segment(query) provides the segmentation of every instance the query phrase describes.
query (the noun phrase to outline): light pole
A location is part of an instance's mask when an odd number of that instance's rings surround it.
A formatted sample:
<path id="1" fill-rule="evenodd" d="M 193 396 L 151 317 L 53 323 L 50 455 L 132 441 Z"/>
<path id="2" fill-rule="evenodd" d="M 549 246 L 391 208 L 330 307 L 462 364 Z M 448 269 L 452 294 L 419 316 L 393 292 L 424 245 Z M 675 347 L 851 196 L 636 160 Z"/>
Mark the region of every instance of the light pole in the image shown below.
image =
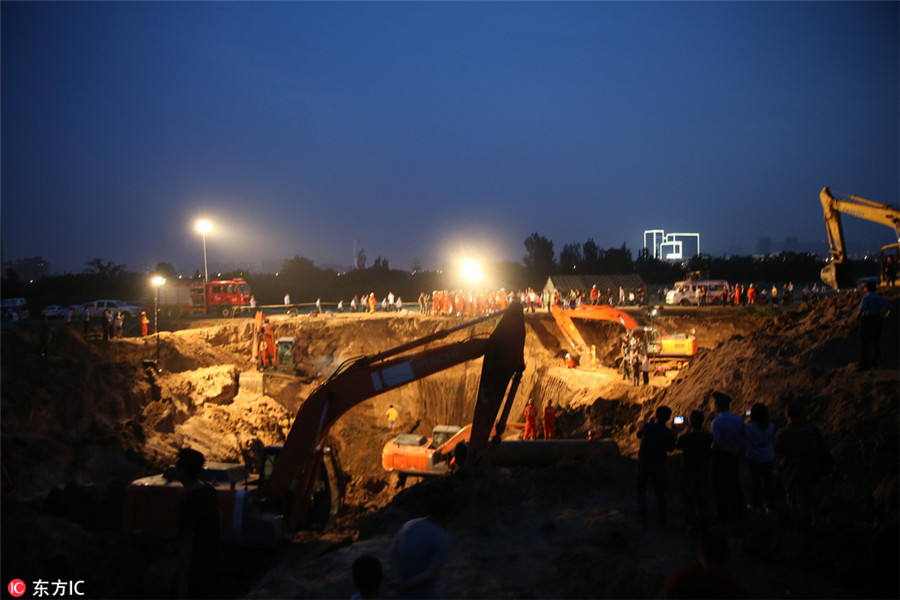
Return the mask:
<path id="1" fill-rule="evenodd" d="M 204 266 L 204 283 L 208 283 L 208 271 L 207 260 L 206 239 L 206 235 L 211 229 L 211 223 L 206 220 L 201 220 L 196 224 L 197 231 L 201 233 L 203 244 Z"/>
<path id="2" fill-rule="evenodd" d="M 160 288 L 165 282 L 165 278 L 158 276 L 153 278 L 152 282 L 156 287 L 156 293 L 154 317 L 154 326 L 156 334 L 156 368 L 158 372 L 160 369 L 159 363 L 160 361 L 160 342 L 158 321 L 159 319 L 159 310 Z"/>

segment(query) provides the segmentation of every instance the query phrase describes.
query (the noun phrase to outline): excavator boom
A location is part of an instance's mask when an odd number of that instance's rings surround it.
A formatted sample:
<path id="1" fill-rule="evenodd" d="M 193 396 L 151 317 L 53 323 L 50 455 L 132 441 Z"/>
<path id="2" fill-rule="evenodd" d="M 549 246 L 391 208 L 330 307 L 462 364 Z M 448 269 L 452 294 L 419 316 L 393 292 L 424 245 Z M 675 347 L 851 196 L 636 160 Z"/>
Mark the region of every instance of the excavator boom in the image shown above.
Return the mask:
<path id="1" fill-rule="evenodd" d="M 841 198 L 836 198 L 829 187 L 824 187 L 820 193 L 820 200 L 829 241 L 831 260 L 821 271 L 821 278 L 824 283 L 835 289 L 855 287 L 849 260 L 846 255 L 846 246 L 842 224 L 841 214 L 847 214 L 893 228 L 897 238 L 900 242 L 900 210 L 893 206 L 876 202 L 852 195 L 841 195 Z M 884 247 L 881 251 L 898 247 L 896 243 Z"/>
<path id="2" fill-rule="evenodd" d="M 475 338 L 421 351 L 411 355 L 396 355 L 446 336 L 462 327 L 441 332 L 371 357 L 363 357 L 348 364 L 312 393 L 300 408 L 295 420 L 264 489 L 264 494 L 285 508 L 286 524 L 291 529 L 296 528 L 310 502 L 322 456 L 324 442 L 330 428 L 337 419 L 351 408 L 370 398 L 461 363 L 484 356 L 470 444 L 470 451 L 474 457 L 487 443 L 490 432 L 508 387 L 507 403 L 511 404 L 524 365 L 523 354 L 525 333 L 522 306 L 516 302 L 505 311 L 469 323 L 464 326 L 503 315 L 490 338 Z"/>

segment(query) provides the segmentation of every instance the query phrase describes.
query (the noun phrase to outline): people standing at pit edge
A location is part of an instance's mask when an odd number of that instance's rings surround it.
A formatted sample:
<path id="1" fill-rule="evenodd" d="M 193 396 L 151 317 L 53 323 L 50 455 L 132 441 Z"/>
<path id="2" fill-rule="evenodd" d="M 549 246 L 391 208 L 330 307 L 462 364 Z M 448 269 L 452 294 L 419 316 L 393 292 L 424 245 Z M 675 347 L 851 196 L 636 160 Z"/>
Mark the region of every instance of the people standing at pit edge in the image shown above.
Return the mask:
<path id="1" fill-rule="evenodd" d="M 712 394 L 717 415 L 712 422 L 713 441 L 711 458 L 712 466 L 712 481 L 718 519 L 722 524 L 730 521 L 741 522 L 743 515 L 743 504 L 740 477 L 740 452 L 744 426 L 743 420 L 729 410 L 732 399 L 726 394 L 717 391 Z"/>
<path id="2" fill-rule="evenodd" d="M 385 413 L 388 419 L 389 429 L 393 433 L 398 419 L 399 418 L 399 414 L 392 404 L 391 404 Z"/>
<path id="3" fill-rule="evenodd" d="M 534 404 L 533 398 L 530 398 L 527 402 L 526 406 L 524 410 L 525 426 L 523 434 L 523 440 L 535 439 L 536 431 L 537 410 Z"/>
<path id="4" fill-rule="evenodd" d="M 709 523 L 709 478 L 711 449 L 713 438 L 711 433 L 703 430 L 704 414 L 701 410 L 693 410 L 690 416 L 690 431 L 680 436 L 676 443 L 676 449 L 682 450 L 682 461 L 681 484 L 685 524 L 689 535 L 695 534 L 706 528 Z"/>
<path id="5" fill-rule="evenodd" d="M 149 319 L 145 311 L 141 311 L 140 324 L 141 322 L 141 333 L 142 337 L 146 337 L 148 334 L 149 323 Z"/>
<path id="6" fill-rule="evenodd" d="M 760 403 L 756 403 L 751 407 L 749 422 L 744 428 L 744 435 L 746 442 L 746 457 L 751 480 L 752 503 L 746 508 L 758 512 L 769 512 L 774 509 L 775 490 L 774 485 L 774 425 L 770 420 L 767 405 Z"/>
<path id="7" fill-rule="evenodd" d="M 651 419 L 642 426 L 637 433 L 637 437 L 641 440 L 638 457 L 637 484 L 637 497 L 638 511 L 641 518 L 646 518 L 647 514 L 646 494 L 648 483 L 652 485 L 655 497 L 659 525 L 665 526 L 667 522 L 667 508 L 665 494 L 665 461 L 667 454 L 675 449 L 676 443 L 676 433 L 666 425 L 673 411 L 665 405 L 657 407 L 655 419 Z"/>
<path id="8" fill-rule="evenodd" d="M 879 356 L 881 330 L 884 319 L 890 315 L 891 305 L 884 297 L 877 293 L 877 286 L 873 280 L 866 283 L 867 293 L 861 301 L 856 317 L 860 324 L 860 354 L 859 369 L 863 371 L 873 368 L 877 368 Z"/>
<path id="9" fill-rule="evenodd" d="M 555 418 L 557 410 L 553 403 L 553 399 L 547 399 L 543 409 L 543 421 L 544 439 L 552 439 L 555 434 Z"/>

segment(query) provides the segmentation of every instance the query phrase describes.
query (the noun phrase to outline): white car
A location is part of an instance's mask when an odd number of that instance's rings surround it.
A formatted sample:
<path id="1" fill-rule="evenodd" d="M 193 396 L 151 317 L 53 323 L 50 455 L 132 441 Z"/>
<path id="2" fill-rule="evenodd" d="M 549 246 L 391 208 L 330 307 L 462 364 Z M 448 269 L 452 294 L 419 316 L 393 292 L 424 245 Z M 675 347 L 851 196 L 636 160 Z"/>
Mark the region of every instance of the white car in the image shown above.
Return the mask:
<path id="1" fill-rule="evenodd" d="M 111 310 L 114 315 L 118 312 L 123 312 L 127 318 L 134 318 L 140 315 L 142 309 L 136 306 L 130 305 L 123 301 L 112 299 L 106 299 L 102 300 L 96 300 L 85 304 L 89 311 L 92 319 L 102 316 L 103 312 L 108 309 Z"/>
<path id="2" fill-rule="evenodd" d="M 68 308 L 58 305 L 49 305 L 41 311 L 41 315 L 51 318 L 64 318 L 68 312 Z"/>

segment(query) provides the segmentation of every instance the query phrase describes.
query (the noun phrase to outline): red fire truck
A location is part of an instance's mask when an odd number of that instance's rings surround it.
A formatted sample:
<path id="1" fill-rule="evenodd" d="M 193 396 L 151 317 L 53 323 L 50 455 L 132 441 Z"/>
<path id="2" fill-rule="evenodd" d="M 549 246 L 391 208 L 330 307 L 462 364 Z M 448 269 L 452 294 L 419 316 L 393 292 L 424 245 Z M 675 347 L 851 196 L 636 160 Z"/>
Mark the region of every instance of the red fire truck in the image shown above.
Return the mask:
<path id="1" fill-rule="evenodd" d="M 224 317 L 230 317 L 243 311 L 249 311 L 251 292 L 248 284 L 244 279 L 214 280 L 208 283 L 198 282 L 167 282 L 159 288 L 159 309 L 162 314 L 170 318 L 202 313 L 215 314 Z"/>

